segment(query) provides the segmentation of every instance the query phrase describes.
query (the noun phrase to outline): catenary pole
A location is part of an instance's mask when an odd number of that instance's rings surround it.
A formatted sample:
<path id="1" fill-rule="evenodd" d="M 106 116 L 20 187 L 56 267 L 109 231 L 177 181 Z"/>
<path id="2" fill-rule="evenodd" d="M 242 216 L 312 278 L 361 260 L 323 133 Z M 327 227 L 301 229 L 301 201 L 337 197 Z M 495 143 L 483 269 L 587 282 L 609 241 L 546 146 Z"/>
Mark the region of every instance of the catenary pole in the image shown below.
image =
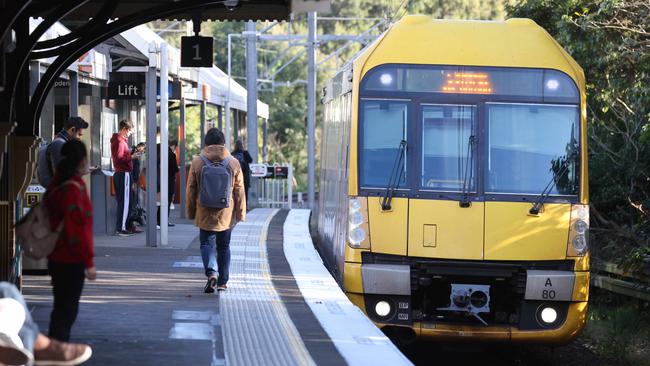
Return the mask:
<path id="1" fill-rule="evenodd" d="M 186 218 L 186 182 L 187 178 L 186 163 L 187 159 L 186 144 L 185 121 L 186 117 L 186 103 L 184 98 L 180 98 L 179 115 L 179 134 L 178 138 L 179 142 L 180 166 L 180 181 L 179 185 L 180 189 L 180 218 Z"/>
<path id="2" fill-rule="evenodd" d="M 231 112 L 230 108 L 231 88 L 231 56 L 232 58 L 231 49 L 231 33 L 228 36 L 228 45 L 227 50 L 228 56 L 227 65 L 228 79 L 228 83 L 227 94 L 225 100 L 225 126 L 226 146 L 229 150 L 231 148 L 230 143 L 231 137 Z"/>
<path id="3" fill-rule="evenodd" d="M 258 160 L 258 138 L 257 133 L 258 129 L 257 102 L 257 40 L 256 23 L 250 20 L 246 25 L 246 30 L 244 34 L 246 38 L 246 74 L 247 96 L 247 140 L 248 150 L 252 157 L 255 164 Z M 257 188 L 256 179 L 253 178 L 249 190 L 250 207 L 256 207 L 258 195 Z"/>
<path id="4" fill-rule="evenodd" d="M 316 73 L 316 23 L 317 19 L 316 12 L 308 12 L 308 45 L 307 43 L 308 64 L 307 91 L 308 95 L 307 122 L 308 144 L 308 204 L 310 209 L 315 209 L 315 128 L 316 96 L 316 84 L 317 80 Z"/>
<path id="5" fill-rule="evenodd" d="M 157 184 L 156 169 L 157 154 L 156 143 L 156 129 L 157 125 L 156 110 L 157 98 L 156 94 L 157 47 L 155 43 L 149 44 L 149 60 L 146 78 L 146 116 L 147 124 L 146 133 L 147 137 L 146 156 L 146 187 L 148 188 L 146 192 L 146 207 L 147 217 L 146 240 L 146 247 L 157 247 L 157 238 L 155 214 L 157 209 L 156 202 L 156 188 Z"/>
<path id="6" fill-rule="evenodd" d="M 160 146 L 161 144 L 160 153 L 160 208 L 161 245 L 162 246 L 168 245 L 168 213 L 167 209 L 168 205 L 168 191 L 173 188 L 168 186 L 169 179 L 167 178 L 169 174 L 168 163 L 169 150 L 168 143 L 169 138 L 168 123 L 168 76 L 169 72 L 168 55 L 168 47 L 167 43 L 162 43 L 160 51 L 161 64 L 160 69 Z"/>

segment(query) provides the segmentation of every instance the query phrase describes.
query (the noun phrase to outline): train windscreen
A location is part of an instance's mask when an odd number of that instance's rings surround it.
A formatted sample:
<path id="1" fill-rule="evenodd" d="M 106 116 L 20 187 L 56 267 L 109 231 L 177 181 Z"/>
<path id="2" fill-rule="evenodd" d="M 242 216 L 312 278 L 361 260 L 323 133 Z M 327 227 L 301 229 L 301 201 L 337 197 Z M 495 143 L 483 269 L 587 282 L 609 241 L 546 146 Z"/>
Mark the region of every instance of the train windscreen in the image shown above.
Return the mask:
<path id="1" fill-rule="evenodd" d="M 550 194 L 559 195 L 577 195 L 579 175 L 578 170 L 578 155 L 579 111 L 577 106 L 524 104 L 510 104 L 488 103 L 487 107 L 488 123 L 488 145 L 486 191 L 487 193 L 539 194 L 549 185 Z"/>

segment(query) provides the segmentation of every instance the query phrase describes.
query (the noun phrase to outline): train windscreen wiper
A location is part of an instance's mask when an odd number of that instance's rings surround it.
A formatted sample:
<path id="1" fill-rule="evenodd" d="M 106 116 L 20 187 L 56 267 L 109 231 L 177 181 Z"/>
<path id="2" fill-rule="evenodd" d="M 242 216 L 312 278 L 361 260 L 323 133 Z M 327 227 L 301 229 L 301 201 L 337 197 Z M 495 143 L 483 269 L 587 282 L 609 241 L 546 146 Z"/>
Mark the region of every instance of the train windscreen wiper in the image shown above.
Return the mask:
<path id="1" fill-rule="evenodd" d="M 391 202 L 394 191 L 399 185 L 399 183 L 402 177 L 403 170 L 401 167 L 405 160 L 405 154 L 407 146 L 407 141 L 401 140 L 399 145 L 397 155 L 394 164 L 392 168 L 391 173 L 387 187 L 383 198 L 381 203 L 381 207 L 383 211 L 387 211 L 391 209 Z"/>
<path id="2" fill-rule="evenodd" d="M 468 149 L 467 147 L 468 155 L 464 173 L 461 198 L 459 202 L 459 207 L 466 208 L 471 206 L 471 203 L 469 199 L 469 192 L 471 183 L 473 176 L 473 164 L 474 152 L 475 136 L 471 134 L 468 139 Z"/>
<path id="3" fill-rule="evenodd" d="M 565 158 L 560 169 L 559 169 L 557 174 L 553 174 L 550 180 L 535 202 L 533 204 L 528 213 L 532 215 L 538 215 L 543 206 L 545 201 L 548 197 L 552 191 L 556 184 L 557 179 L 560 179 L 567 171 L 572 163 L 577 159 L 578 155 L 578 148 L 574 145 L 565 156 Z"/>

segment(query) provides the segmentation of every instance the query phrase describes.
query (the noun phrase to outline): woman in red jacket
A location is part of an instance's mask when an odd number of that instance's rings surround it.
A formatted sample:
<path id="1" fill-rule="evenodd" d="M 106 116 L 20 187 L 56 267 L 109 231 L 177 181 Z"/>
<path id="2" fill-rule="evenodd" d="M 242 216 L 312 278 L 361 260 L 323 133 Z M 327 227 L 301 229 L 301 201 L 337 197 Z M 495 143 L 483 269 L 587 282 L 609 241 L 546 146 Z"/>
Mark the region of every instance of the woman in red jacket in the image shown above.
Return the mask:
<path id="1" fill-rule="evenodd" d="M 93 260 L 94 256 L 92 229 L 92 207 L 85 184 L 81 177 L 89 171 L 86 148 L 83 142 L 76 140 L 72 140 L 65 143 L 61 151 L 62 159 L 56 169 L 54 179 L 48 189 L 44 199 L 48 209 L 52 227 L 57 228 L 63 220 L 63 228 L 54 250 L 49 256 L 48 267 L 52 279 L 54 303 L 50 318 L 49 337 L 65 342 L 69 341 L 71 328 L 77 316 L 79 306 L 79 302 L 85 279 L 95 280 L 97 275 Z"/>

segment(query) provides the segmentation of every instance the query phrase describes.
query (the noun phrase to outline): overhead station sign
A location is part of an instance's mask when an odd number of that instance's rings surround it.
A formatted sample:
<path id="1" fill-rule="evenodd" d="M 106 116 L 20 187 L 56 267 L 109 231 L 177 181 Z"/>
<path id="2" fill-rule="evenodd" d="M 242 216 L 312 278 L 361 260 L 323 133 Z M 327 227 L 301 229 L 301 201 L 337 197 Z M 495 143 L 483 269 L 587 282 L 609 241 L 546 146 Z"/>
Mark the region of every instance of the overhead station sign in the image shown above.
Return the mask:
<path id="1" fill-rule="evenodd" d="M 181 37 L 181 67 L 213 67 L 213 37 L 189 36 L 187 37 Z"/>
<path id="2" fill-rule="evenodd" d="M 133 73 L 121 73 L 117 72 L 115 73 L 111 73 L 107 89 L 107 98 L 120 100 L 129 99 L 145 99 L 145 79 L 143 74 Z"/>

